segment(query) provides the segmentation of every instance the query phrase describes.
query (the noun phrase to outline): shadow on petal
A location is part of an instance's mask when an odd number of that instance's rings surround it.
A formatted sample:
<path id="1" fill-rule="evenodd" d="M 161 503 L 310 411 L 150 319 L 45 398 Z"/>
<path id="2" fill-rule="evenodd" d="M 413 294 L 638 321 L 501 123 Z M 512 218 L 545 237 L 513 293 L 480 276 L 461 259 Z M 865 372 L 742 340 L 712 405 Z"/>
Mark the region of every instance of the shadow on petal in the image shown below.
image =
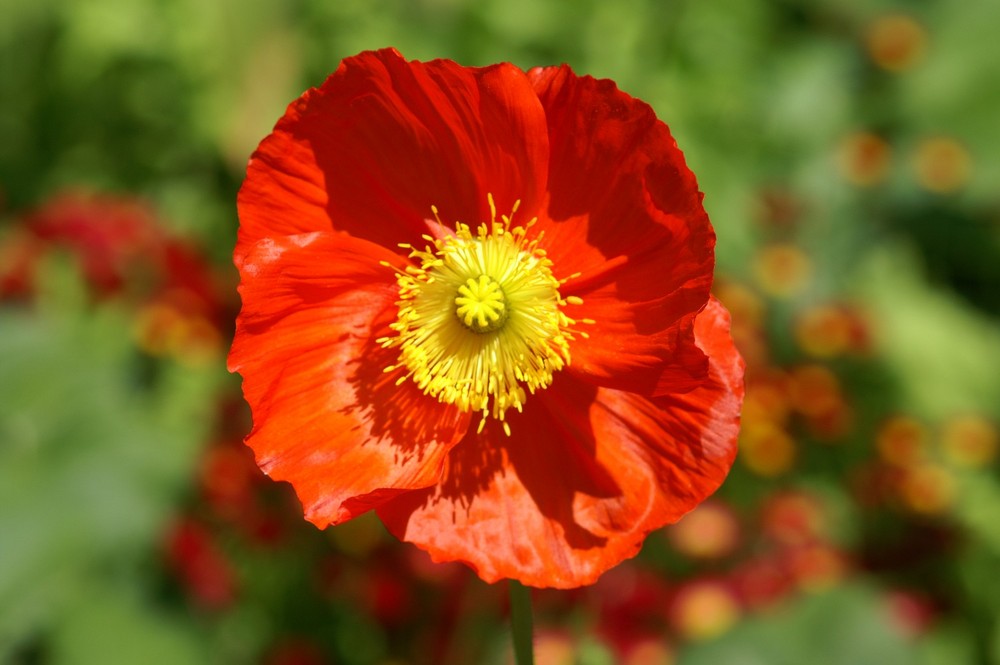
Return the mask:
<path id="1" fill-rule="evenodd" d="M 357 422 L 363 423 L 368 430 L 361 446 L 393 445 L 396 464 L 422 463 L 431 444 L 450 440 L 456 430 L 465 431 L 470 415 L 425 394 L 410 379 L 405 379 L 405 369 L 397 368 L 388 372 L 384 369 L 398 362 L 398 349 L 385 348 L 375 340 L 394 334 L 388 324 L 396 319 L 394 309 L 384 310 L 372 324 L 372 332 L 366 335 L 358 357 L 347 363 L 353 370 L 347 382 L 353 387 L 354 398 L 341 409 L 346 414 L 353 414 Z"/>
<path id="2" fill-rule="evenodd" d="M 608 538 L 586 527 L 576 515 L 580 496 L 591 497 L 591 501 L 614 500 L 625 495 L 622 487 L 596 457 L 596 439 L 587 414 L 598 389 L 562 375 L 562 390 L 553 387 L 528 399 L 523 413 L 507 412 L 513 436 L 507 437 L 499 423 L 491 420 L 478 435 L 474 428 L 450 451 L 441 482 L 436 487 L 402 495 L 379 508 L 379 515 L 393 534 L 428 549 L 437 560 L 462 560 L 472 565 L 485 580 L 514 576 L 544 586 L 540 580 L 566 580 L 556 586 L 574 586 L 572 580 L 579 577 L 579 560 L 588 558 L 585 552 L 596 552 L 591 561 L 599 561 Z"/>

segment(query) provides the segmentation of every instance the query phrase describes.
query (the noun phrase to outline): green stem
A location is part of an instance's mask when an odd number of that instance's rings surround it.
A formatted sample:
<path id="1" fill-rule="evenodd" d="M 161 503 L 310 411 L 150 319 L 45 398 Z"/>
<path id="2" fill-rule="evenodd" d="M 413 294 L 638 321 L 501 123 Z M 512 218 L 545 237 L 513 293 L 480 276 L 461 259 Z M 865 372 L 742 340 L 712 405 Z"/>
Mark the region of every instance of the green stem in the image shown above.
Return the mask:
<path id="1" fill-rule="evenodd" d="M 530 589 L 515 580 L 509 580 L 511 628 L 516 665 L 534 665 L 532 633 L 532 613 Z"/>

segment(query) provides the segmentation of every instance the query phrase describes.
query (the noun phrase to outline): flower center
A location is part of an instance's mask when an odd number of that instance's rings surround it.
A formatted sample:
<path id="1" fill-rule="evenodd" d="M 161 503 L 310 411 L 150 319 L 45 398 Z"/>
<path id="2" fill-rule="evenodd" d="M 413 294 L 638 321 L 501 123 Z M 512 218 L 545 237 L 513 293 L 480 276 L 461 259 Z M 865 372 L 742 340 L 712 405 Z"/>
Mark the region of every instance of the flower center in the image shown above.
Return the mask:
<path id="1" fill-rule="evenodd" d="M 456 222 L 454 234 L 441 239 L 423 236 L 428 243 L 423 250 L 401 244 L 418 263 L 397 274 L 399 288 L 398 317 L 389 327 L 398 334 L 377 340 L 386 348 L 399 348 L 399 361 L 384 371 L 406 370 L 396 383 L 411 379 L 424 393 L 465 410 L 482 412 L 480 432 L 489 416 L 501 421 L 507 435 L 511 431 L 503 416 L 510 407 L 521 411 L 528 394 L 550 386 L 554 373 L 570 363 L 569 343 L 574 337 L 571 328 L 576 322 L 561 311 L 566 304 L 580 305 L 579 297 L 561 298 L 559 288 L 566 280 L 556 280 L 550 269 L 552 264 L 538 244 L 539 236 L 529 241 L 526 236 L 535 219 L 522 226 L 512 226 L 510 215 L 497 220 L 493 199 L 489 198 L 492 215 L 490 224 L 481 224 L 475 233 L 465 224 Z"/>
<path id="2" fill-rule="evenodd" d="M 483 274 L 477 279 L 469 278 L 466 283 L 458 288 L 459 295 L 455 298 L 456 314 L 464 325 L 470 330 L 477 333 L 484 333 L 496 331 L 504 325 L 508 317 L 504 292 L 498 281 L 488 275 Z"/>

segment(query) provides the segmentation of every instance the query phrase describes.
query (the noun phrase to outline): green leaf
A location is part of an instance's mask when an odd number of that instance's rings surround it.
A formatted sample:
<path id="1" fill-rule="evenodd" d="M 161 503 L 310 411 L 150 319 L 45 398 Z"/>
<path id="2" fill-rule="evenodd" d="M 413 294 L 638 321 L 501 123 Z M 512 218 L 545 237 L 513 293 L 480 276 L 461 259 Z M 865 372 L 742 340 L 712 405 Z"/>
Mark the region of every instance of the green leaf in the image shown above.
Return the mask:
<path id="1" fill-rule="evenodd" d="M 53 639 L 51 661 L 53 665 L 90 665 L 97 663 L 104 665 L 198 665 L 211 662 L 208 652 L 188 626 L 175 618 L 153 609 L 133 592 L 120 586 L 111 588 L 92 588 L 69 608 Z"/>
<path id="2" fill-rule="evenodd" d="M 916 653 L 890 622 L 876 591 L 855 583 L 822 595 L 805 596 L 790 602 L 772 613 L 753 616 L 716 641 L 683 648 L 679 654 L 678 665 L 794 665 L 876 665 L 912 665 Z"/>
<path id="3" fill-rule="evenodd" d="M 936 291 L 923 281 L 916 260 L 897 246 L 875 252 L 861 274 L 862 292 L 866 298 L 877 326 L 881 356 L 896 375 L 907 410 L 931 421 L 971 411 L 995 414 L 1000 401 L 1000 375 L 995 369 L 1000 366 L 1000 332 L 991 321 L 944 292 Z"/>

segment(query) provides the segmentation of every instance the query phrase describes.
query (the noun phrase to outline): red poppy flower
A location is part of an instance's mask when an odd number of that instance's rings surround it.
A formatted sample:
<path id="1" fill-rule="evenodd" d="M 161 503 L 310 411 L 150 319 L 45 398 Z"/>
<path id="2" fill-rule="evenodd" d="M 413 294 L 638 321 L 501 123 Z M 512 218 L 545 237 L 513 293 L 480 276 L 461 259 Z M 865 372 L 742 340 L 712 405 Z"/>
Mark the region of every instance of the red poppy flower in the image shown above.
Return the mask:
<path id="1" fill-rule="evenodd" d="M 647 105 L 619 91 L 613 82 L 577 76 L 566 66 L 523 71 L 510 64 L 468 69 L 449 61 L 407 62 L 393 49 L 349 57 L 323 85 L 297 99 L 252 156 L 238 202 L 241 227 L 235 252 L 243 301 L 229 366 L 240 373 L 255 422 L 247 440 L 267 474 L 294 485 L 310 521 L 323 528 L 375 509 L 391 533 L 430 552 L 436 561 L 463 560 L 488 582 L 511 577 L 533 586 L 573 587 L 593 582 L 602 572 L 638 551 L 647 532 L 679 519 L 720 485 L 735 455 L 744 366 L 729 336 L 728 313 L 710 296 L 715 238 L 694 179 L 670 134 Z"/>

